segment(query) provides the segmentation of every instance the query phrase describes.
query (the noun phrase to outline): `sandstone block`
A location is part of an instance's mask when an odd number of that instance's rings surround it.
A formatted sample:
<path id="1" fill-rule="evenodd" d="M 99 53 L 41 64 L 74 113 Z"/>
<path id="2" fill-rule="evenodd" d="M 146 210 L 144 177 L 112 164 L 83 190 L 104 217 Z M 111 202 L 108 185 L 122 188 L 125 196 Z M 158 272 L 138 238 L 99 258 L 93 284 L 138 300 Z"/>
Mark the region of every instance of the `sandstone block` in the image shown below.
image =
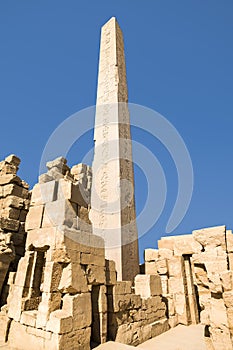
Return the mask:
<path id="1" fill-rule="evenodd" d="M 56 198 L 56 190 L 57 184 L 56 186 L 56 181 L 52 181 L 44 183 L 39 183 L 34 186 L 32 191 L 31 202 L 32 205 L 39 205 L 46 204 L 46 203 L 54 201 Z"/>
<path id="2" fill-rule="evenodd" d="M 24 200 L 23 198 L 11 195 L 10 195 L 5 198 L 4 197 L 3 204 L 3 208 L 11 207 L 20 209 L 23 208 L 24 204 Z"/>
<path id="3" fill-rule="evenodd" d="M 71 203 L 67 200 L 58 200 L 53 202 L 47 203 L 45 205 L 45 209 L 43 218 L 42 225 L 43 228 L 56 226 L 67 225 L 68 227 L 72 227 L 75 219 L 76 219 L 77 215 L 77 207 L 76 205 Z"/>
<path id="4" fill-rule="evenodd" d="M 195 240 L 203 246 L 205 247 L 209 246 L 210 247 L 216 247 L 221 246 L 225 251 L 226 249 L 226 227 L 224 226 L 217 226 L 219 227 L 214 227 L 197 230 L 193 231 L 193 235 Z"/>
<path id="5" fill-rule="evenodd" d="M 156 261 L 148 261 L 150 262 L 145 262 L 145 274 L 157 274 L 158 270 L 157 268 L 157 264 Z"/>
<path id="6" fill-rule="evenodd" d="M 113 288 L 113 293 L 116 295 L 118 295 L 131 294 L 132 290 L 132 282 L 130 281 L 118 281 L 114 287 Z"/>
<path id="7" fill-rule="evenodd" d="M 174 255 L 174 254 L 173 250 L 165 248 L 160 248 L 159 251 L 159 256 L 160 258 L 171 259 Z"/>
<path id="8" fill-rule="evenodd" d="M 20 323 L 26 325 L 33 327 L 37 326 L 36 325 L 36 323 L 37 311 L 33 310 L 29 311 L 23 311 L 21 316 Z"/>
<path id="9" fill-rule="evenodd" d="M 0 226 L 2 230 L 11 231 L 17 232 L 19 228 L 20 223 L 18 222 L 20 221 L 12 219 L 1 217 L 0 218 Z"/>
<path id="10" fill-rule="evenodd" d="M 161 334 L 165 332 L 170 328 L 169 326 L 168 319 L 165 318 L 165 319 L 157 321 L 152 324 L 151 332 L 152 338 Z"/>
<path id="11" fill-rule="evenodd" d="M 174 255 L 178 256 L 182 256 L 184 254 L 192 254 L 201 252 L 202 247 L 200 243 L 196 241 L 192 235 L 181 235 L 183 236 L 178 236 L 174 237 Z"/>
<path id="12" fill-rule="evenodd" d="M 184 283 L 183 278 L 179 277 L 170 277 L 168 281 L 168 289 L 169 293 L 175 293 L 173 294 L 180 293 L 185 293 L 184 287 Z"/>
<path id="13" fill-rule="evenodd" d="M 80 293 L 82 294 L 70 295 L 65 295 L 63 298 L 63 311 L 70 313 L 73 319 L 73 329 L 76 330 L 88 327 L 91 325 L 92 319 L 91 294 L 89 293 Z"/>
<path id="14" fill-rule="evenodd" d="M 62 334 L 71 332 L 73 327 L 73 323 L 72 316 L 70 316 L 70 314 L 62 310 L 56 310 L 50 314 L 50 317 L 48 322 L 46 326 L 46 330 L 49 331 L 54 332 L 52 333 Z"/>
<path id="15" fill-rule="evenodd" d="M 49 320 L 50 313 L 56 310 L 60 309 L 61 301 L 61 293 L 58 292 L 54 293 L 44 293 L 46 292 L 42 293 L 42 299 L 39 305 L 36 323 L 36 328 L 45 328 L 48 320 Z"/>
<path id="16" fill-rule="evenodd" d="M 0 178 L 0 185 L 4 185 L 12 183 L 12 184 L 16 184 L 20 186 L 21 184 L 21 179 L 17 176 L 14 174 L 4 174 L 6 175 L 1 175 Z"/>
<path id="17" fill-rule="evenodd" d="M 5 162 L 6 162 L 15 166 L 18 167 L 21 161 L 20 158 L 13 154 L 10 155 L 5 158 Z"/>
<path id="18" fill-rule="evenodd" d="M 170 249 L 172 251 L 174 251 L 174 238 L 176 237 L 162 237 L 158 242 L 158 247 L 159 249 L 163 248 Z"/>
<path id="19" fill-rule="evenodd" d="M 6 197 L 10 195 L 15 196 L 21 197 L 24 198 L 28 198 L 28 190 L 15 184 L 8 184 L 3 187 L 3 196 Z"/>
<path id="20" fill-rule="evenodd" d="M 148 298 L 152 296 L 161 295 L 162 291 L 161 280 L 159 275 L 137 275 L 135 278 L 135 294 L 139 295 L 143 298 Z"/>
<path id="21" fill-rule="evenodd" d="M 44 270 L 44 274 L 43 283 L 41 287 L 41 291 L 49 293 L 53 292 L 57 292 L 58 290 L 59 284 L 61 279 L 62 273 L 63 267 L 62 269 L 62 264 L 54 262 L 46 262 L 46 264 Z"/>
<path id="22" fill-rule="evenodd" d="M 223 286 L 224 291 L 229 291 L 233 289 L 233 276 L 232 271 L 226 271 L 228 272 L 224 272 L 220 274 L 221 281 Z"/>
<path id="23" fill-rule="evenodd" d="M 86 269 L 86 274 L 88 282 L 88 284 L 104 284 L 105 282 L 105 267 L 92 265 L 88 265 Z"/>
<path id="24" fill-rule="evenodd" d="M 59 181 L 58 188 L 58 200 L 66 199 L 79 205 L 85 207 L 87 207 L 89 203 L 89 199 L 87 203 L 86 200 L 86 192 L 84 188 L 79 184 L 75 184 L 68 180 L 64 179 L 60 179 Z"/>
<path id="25" fill-rule="evenodd" d="M 26 232 L 27 231 L 35 229 L 39 229 L 41 227 L 42 219 L 44 211 L 44 206 L 42 205 L 37 205 L 39 206 L 31 207 L 28 213 L 27 218 L 25 225 Z"/>
<path id="26" fill-rule="evenodd" d="M 179 256 L 177 257 L 173 257 L 173 258 L 168 260 L 168 268 L 169 276 L 172 277 L 180 277 L 182 276 L 183 264 L 183 258 Z"/>
<path id="27" fill-rule="evenodd" d="M 166 274 L 168 272 L 167 263 L 167 259 L 161 257 L 159 258 L 158 258 L 156 262 L 157 268 L 158 273 L 161 274 Z"/>
<path id="28" fill-rule="evenodd" d="M 63 293 L 70 293 L 75 294 L 73 293 L 87 292 L 88 290 L 87 280 L 85 274 L 84 270 L 81 268 L 80 264 L 76 263 L 70 263 L 70 264 L 63 268 L 62 274 L 60 282 L 58 289 Z"/>
<path id="29" fill-rule="evenodd" d="M 155 260 L 157 260 L 159 256 L 158 254 L 158 250 L 156 249 L 146 249 L 144 252 L 144 256 L 145 262 L 157 261 Z"/>
<path id="30" fill-rule="evenodd" d="M 56 227 L 50 227 L 48 228 L 43 228 L 31 230 L 27 233 L 27 237 L 26 244 L 27 249 L 31 247 L 32 246 L 38 249 L 41 248 L 47 247 L 55 248 L 56 244 L 56 239 L 57 231 Z"/>

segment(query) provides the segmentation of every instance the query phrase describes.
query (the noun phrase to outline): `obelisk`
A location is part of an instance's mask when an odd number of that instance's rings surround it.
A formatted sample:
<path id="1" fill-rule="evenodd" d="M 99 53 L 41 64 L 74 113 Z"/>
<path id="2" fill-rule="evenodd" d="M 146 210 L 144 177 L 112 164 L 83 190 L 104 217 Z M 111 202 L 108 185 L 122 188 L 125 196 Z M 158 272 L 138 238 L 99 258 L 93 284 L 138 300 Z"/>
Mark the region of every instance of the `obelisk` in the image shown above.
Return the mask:
<path id="1" fill-rule="evenodd" d="M 94 158 L 92 166 L 93 172 L 93 176 L 90 218 L 93 225 L 93 233 L 105 239 L 106 259 L 115 260 L 118 280 L 132 280 L 139 272 L 138 237 L 136 221 L 134 190 L 134 176 L 132 156 L 132 146 L 130 128 L 130 121 L 128 107 L 128 97 L 124 51 L 124 46 L 122 32 L 114 16 L 102 27 L 101 36 L 97 96 L 94 138 L 95 143 Z"/>

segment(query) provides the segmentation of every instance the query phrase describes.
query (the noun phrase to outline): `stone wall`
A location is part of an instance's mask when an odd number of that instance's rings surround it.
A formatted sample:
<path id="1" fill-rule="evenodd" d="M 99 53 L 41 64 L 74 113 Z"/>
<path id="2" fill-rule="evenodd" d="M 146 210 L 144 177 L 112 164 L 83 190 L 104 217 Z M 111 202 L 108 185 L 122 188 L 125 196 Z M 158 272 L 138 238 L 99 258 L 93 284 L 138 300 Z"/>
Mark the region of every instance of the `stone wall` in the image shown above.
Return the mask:
<path id="1" fill-rule="evenodd" d="M 168 311 L 169 322 L 170 326 L 175 326 L 179 323 L 186 324 L 194 324 L 200 322 L 205 325 L 205 338 L 208 348 L 214 350 L 232 349 L 233 345 L 232 339 L 233 331 L 233 297 L 232 270 L 233 236 L 231 231 L 226 231 L 225 226 L 216 227 L 198 230 L 193 231 L 192 235 L 188 235 L 169 237 L 164 237 L 158 242 L 159 250 L 149 249 L 145 251 L 145 269 L 146 273 L 159 273 L 162 281 L 163 295 L 166 300 Z"/>
<path id="2" fill-rule="evenodd" d="M 127 281 L 117 282 L 117 276 L 115 262 L 105 259 L 105 251 L 103 239 L 92 234 L 92 227 L 88 218 L 90 203 L 91 169 L 82 164 L 69 168 L 64 158 L 59 158 L 47 164 L 48 172 L 40 176 L 39 183 L 34 186 L 31 195 L 31 203 L 25 226 L 27 233 L 26 250 L 24 256 L 20 259 L 16 274 L 10 274 L 8 281 L 10 289 L 7 305 L 3 308 L 0 314 L 0 343 L 24 350 L 39 349 L 69 349 L 88 350 L 110 339 L 124 343 L 136 345 L 170 328 L 166 316 L 166 306 L 162 299 L 162 289 L 159 275 L 149 276 L 137 274 L 134 283 Z"/>
<path id="3" fill-rule="evenodd" d="M 0 162 L 0 284 L 1 306 L 5 304 L 9 288 L 7 281 L 9 271 L 14 272 L 17 268 L 19 259 L 24 255 L 26 238 L 25 223 L 26 216 L 29 208 L 30 200 L 29 187 L 27 183 L 19 178 L 17 175 L 18 168 L 20 163 L 20 159 L 14 155 L 10 155 Z"/>

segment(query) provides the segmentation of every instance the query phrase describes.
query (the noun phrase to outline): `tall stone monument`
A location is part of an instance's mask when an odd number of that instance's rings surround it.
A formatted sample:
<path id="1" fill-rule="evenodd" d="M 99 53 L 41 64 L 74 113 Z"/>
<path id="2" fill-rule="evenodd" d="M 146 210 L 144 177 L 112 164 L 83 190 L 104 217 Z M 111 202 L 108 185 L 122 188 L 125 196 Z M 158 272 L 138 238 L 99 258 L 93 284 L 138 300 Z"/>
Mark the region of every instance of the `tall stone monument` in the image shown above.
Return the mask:
<path id="1" fill-rule="evenodd" d="M 95 139 L 95 148 L 93 164 L 93 180 L 91 200 L 91 209 L 90 216 L 93 226 L 93 233 L 104 238 L 106 247 L 106 258 L 116 262 L 117 275 L 118 280 L 132 280 L 139 272 L 138 239 L 135 210 L 134 189 L 134 175 L 132 157 L 132 148 L 130 128 L 130 121 L 128 107 L 128 97 L 124 51 L 124 46 L 122 32 L 114 16 L 102 27 L 101 38 L 97 97 L 94 141 Z"/>

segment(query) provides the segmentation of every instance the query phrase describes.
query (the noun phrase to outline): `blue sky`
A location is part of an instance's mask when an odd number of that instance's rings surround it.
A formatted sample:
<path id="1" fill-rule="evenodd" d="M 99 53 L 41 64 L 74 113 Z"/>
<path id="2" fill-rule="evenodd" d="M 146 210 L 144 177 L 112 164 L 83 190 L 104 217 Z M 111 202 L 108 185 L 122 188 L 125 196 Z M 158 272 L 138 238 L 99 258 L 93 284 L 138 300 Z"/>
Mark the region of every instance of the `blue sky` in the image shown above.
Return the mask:
<path id="1" fill-rule="evenodd" d="M 19 174 L 32 185 L 36 183 L 42 151 L 51 133 L 67 117 L 80 110 L 95 104 L 100 27 L 112 16 L 116 16 L 124 34 L 129 94 L 129 101 L 151 108 L 159 112 L 173 124 L 183 138 L 192 158 L 195 180 L 192 201 L 186 216 L 173 234 L 188 233 L 197 228 L 224 224 L 233 229 L 233 176 L 232 147 L 233 113 L 233 2 L 229 0 L 154 0 L 83 1 L 71 0 L 67 2 L 59 0 L 53 1 L 9 0 L 0 2 L 0 43 L 1 47 L 0 62 L 0 108 L 1 128 L 0 159 L 11 153 L 17 154 L 22 160 Z M 156 246 L 157 239 L 165 233 L 165 228 L 177 195 L 177 177 L 175 168 L 171 158 L 159 141 L 132 130 L 133 136 L 156 154 L 165 172 L 168 189 L 167 199 L 164 211 L 153 229 L 139 240 L 141 256 L 144 248 Z M 136 201 L 138 213 L 141 209 L 146 197 L 146 185 L 145 176 L 136 168 Z M 92 136 L 90 132 L 82 141 L 82 145 L 75 146 L 68 157 L 69 164 L 78 163 L 82 158 L 83 151 L 92 144 Z"/>

